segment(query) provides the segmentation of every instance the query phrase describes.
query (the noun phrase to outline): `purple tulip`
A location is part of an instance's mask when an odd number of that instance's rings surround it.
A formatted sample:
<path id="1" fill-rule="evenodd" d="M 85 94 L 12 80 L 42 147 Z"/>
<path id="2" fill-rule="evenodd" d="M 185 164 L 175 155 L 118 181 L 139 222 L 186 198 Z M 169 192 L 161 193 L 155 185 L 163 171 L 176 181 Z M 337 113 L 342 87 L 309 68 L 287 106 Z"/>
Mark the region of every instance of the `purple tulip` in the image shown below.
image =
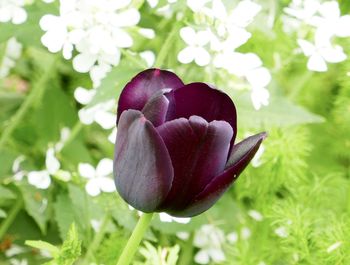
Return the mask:
<path id="1" fill-rule="evenodd" d="M 197 82 L 185 85 L 173 72 L 157 69 L 148 69 L 138 74 L 126 85 L 121 94 L 118 106 L 118 130 L 115 147 L 114 170 L 115 180 L 117 189 L 123 199 L 133 207 L 144 212 L 166 212 L 174 216 L 182 217 L 195 216 L 207 210 L 218 200 L 244 169 L 253 157 L 267 133 L 262 133 L 249 137 L 237 144 L 233 144 L 237 133 L 236 116 L 236 110 L 234 104 L 228 95 L 204 83 Z"/>

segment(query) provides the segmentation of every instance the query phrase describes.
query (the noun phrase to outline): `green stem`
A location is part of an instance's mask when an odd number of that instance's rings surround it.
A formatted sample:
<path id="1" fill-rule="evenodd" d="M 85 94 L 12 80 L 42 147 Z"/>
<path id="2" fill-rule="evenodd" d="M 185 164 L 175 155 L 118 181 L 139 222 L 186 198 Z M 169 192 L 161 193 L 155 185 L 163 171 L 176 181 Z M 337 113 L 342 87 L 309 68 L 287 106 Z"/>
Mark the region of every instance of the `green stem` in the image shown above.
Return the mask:
<path id="1" fill-rule="evenodd" d="M 191 232 L 190 236 L 184 245 L 182 249 L 184 249 L 183 250 L 180 257 L 178 264 L 181 265 L 188 265 L 192 264 L 193 248 L 193 244 L 194 234 L 192 233 Z"/>
<path id="2" fill-rule="evenodd" d="M 59 151 L 61 152 L 74 140 L 77 135 L 81 130 L 83 128 L 83 124 L 78 120 L 71 130 L 71 134 L 70 132 L 68 139 L 65 142 L 63 148 Z"/>
<path id="3" fill-rule="evenodd" d="M 13 206 L 5 220 L 1 223 L 0 230 L 0 241 L 1 241 L 6 232 L 13 222 L 16 217 L 18 213 L 21 209 L 23 205 L 23 199 L 21 198 L 19 198 Z"/>
<path id="4" fill-rule="evenodd" d="M 129 265 L 143 237 L 143 236 L 147 229 L 152 219 L 153 215 L 153 213 L 149 213 L 149 214 L 144 213 L 140 218 L 132 234 L 127 243 L 118 261 L 117 265 Z"/>
<path id="5" fill-rule="evenodd" d="M 106 229 L 111 217 L 110 213 L 106 213 L 106 214 L 98 231 L 95 235 L 95 236 L 86 253 L 84 260 L 82 264 L 89 264 L 89 260 L 93 257 L 93 253 L 94 253 L 100 244 L 106 232 Z"/>
<path id="6" fill-rule="evenodd" d="M 2 149 L 8 140 L 11 135 L 23 118 L 25 114 L 27 114 L 30 108 L 36 100 L 42 93 L 45 88 L 45 84 L 51 76 L 52 71 L 52 67 L 54 67 L 54 62 L 52 62 L 52 65 L 48 67 L 39 80 L 33 88 L 31 92 L 27 97 L 24 102 L 9 122 L 9 124 L 3 132 L 0 139 L 0 149 Z"/>
<path id="7" fill-rule="evenodd" d="M 174 37 L 176 37 L 178 32 L 178 29 L 180 25 L 180 23 L 178 23 L 178 24 L 174 26 L 168 35 L 157 57 L 155 64 L 154 64 L 156 68 L 160 68 L 163 66 L 164 60 L 168 54 L 170 49 L 174 42 L 173 41 Z"/>

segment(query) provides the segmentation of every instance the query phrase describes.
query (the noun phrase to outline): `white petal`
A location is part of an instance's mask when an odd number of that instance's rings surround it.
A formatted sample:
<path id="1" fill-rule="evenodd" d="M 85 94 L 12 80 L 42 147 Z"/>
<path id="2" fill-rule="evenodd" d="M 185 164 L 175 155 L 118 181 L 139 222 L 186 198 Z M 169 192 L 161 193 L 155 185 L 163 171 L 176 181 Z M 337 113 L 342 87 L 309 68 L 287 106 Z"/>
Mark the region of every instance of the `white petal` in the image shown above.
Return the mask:
<path id="1" fill-rule="evenodd" d="M 350 15 L 347 15 L 343 16 L 339 19 L 335 28 L 335 32 L 336 36 L 343 37 L 349 37 L 350 35 Z"/>
<path id="2" fill-rule="evenodd" d="M 194 45 L 195 43 L 196 33 L 194 29 L 190 27 L 184 27 L 180 29 L 180 35 L 181 37 L 184 41 L 186 43 L 189 45 Z"/>
<path id="3" fill-rule="evenodd" d="M 341 46 L 337 45 L 333 47 L 331 47 L 323 48 L 319 51 L 322 56 L 326 62 L 333 63 L 338 63 L 343 61 L 346 60 L 347 56 L 346 55 L 343 51 L 343 49 Z"/>
<path id="4" fill-rule="evenodd" d="M 109 130 L 107 129 L 111 129 L 115 126 L 116 120 L 116 115 L 110 112 L 104 111 L 97 111 L 95 115 L 95 121 L 104 129 Z"/>
<path id="5" fill-rule="evenodd" d="M 252 36 L 250 32 L 249 32 L 244 29 L 237 27 L 230 27 L 229 30 L 229 37 L 226 44 L 228 46 L 232 49 L 235 49 L 241 46 L 247 42 L 250 38 Z"/>
<path id="6" fill-rule="evenodd" d="M 267 106 L 269 103 L 269 99 L 270 95 L 268 90 L 265 88 L 253 88 L 251 92 L 251 100 L 253 105 L 256 110 L 258 110 L 263 106 Z"/>
<path id="7" fill-rule="evenodd" d="M 94 116 L 96 111 L 95 110 L 96 108 L 92 107 L 94 108 L 88 108 L 90 109 L 83 108 L 78 111 L 79 120 L 84 124 L 89 125 L 93 123 L 94 121 Z"/>
<path id="8" fill-rule="evenodd" d="M 261 10 L 261 6 L 249 0 L 244 0 L 239 2 L 237 6 L 233 11 L 230 16 L 230 22 L 238 26 L 242 27 L 242 28 L 247 26 L 260 11 Z"/>
<path id="9" fill-rule="evenodd" d="M 155 61 L 155 55 L 153 51 L 147 50 L 148 51 L 140 52 L 139 54 L 145 61 L 148 67 L 154 66 L 153 65 Z"/>
<path id="10" fill-rule="evenodd" d="M 259 167 L 262 163 L 261 158 L 263 154 L 265 151 L 265 149 L 263 145 L 260 145 L 259 149 L 258 150 L 251 161 L 252 166 L 255 167 Z"/>
<path id="11" fill-rule="evenodd" d="M 315 46 L 310 42 L 302 39 L 298 39 L 298 41 L 297 41 L 303 52 L 305 56 L 309 56 L 308 57 L 312 55 L 313 53 L 314 55 L 315 50 Z"/>
<path id="12" fill-rule="evenodd" d="M 97 180 L 99 180 L 99 184 L 100 188 L 103 192 L 107 192 L 108 193 L 116 191 L 116 188 L 114 180 L 110 178 L 106 177 L 102 177 Z"/>
<path id="13" fill-rule="evenodd" d="M 151 8 L 153 8 L 157 6 L 159 1 L 160 0 L 147 0 L 147 1 Z"/>
<path id="14" fill-rule="evenodd" d="M 227 13 L 226 8 L 225 6 L 221 0 L 213 0 L 212 5 L 212 9 L 214 17 L 215 17 L 219 19 L 225 19 L 227 17 Z"/>
<path id="15" fill-rule="evenodd" d="M 132 1 L 133 0 L 119 0 L 117 1 L 112 1 L 113 5 L 113 8 L 116 9 L 121 9 L 128 6 Z"/>
<path id="16" fill-rule="evenodd" d="M 96 173 L 95 169 L 91 164 L 87 163 L 79 163 L 78 167 L 78 171 L 81 176 L 85 178 L 90 179 L 94 178 Z"/>
<path id="17" fill-rule="evenodd" d="M 191 218 L 185 218 L 173 217 L 173 220 L 178 223 L 185 224 L 189 223 L 191 220 Z"/>
<path id="18" fill-rule="evenodd" d="M 262 221 L 263 219 L 263 217 L 261 213 L 255 210 L 249 210 L 248 213 L 248 215 L 252 218 L 257 221 Z"/>
<path id="19" fill-rule="evenodd" d="M 314 71 L 323 72 L 327 71 L 328 68 L 326 63 L 322 56 L 320 54 L 316 53 L 311 56 L 310 57 L 307 64 L 307 68 L 310 70 Z"/>
<path id="20" fill-rule="evenodd" d="M 327 1 L 322 4 L 319 9 L 320 14 L 326 18 L 327 19 L 332 19 L 337 18 L 340 16 L 340 12 L 339 5 L 337 1 Z"/>
<path id="21" fill-rule="evenodd" d="M 51 182 L 51 179 L 49 173 L 45 170 L 43 171 L 33 171 L 29 172 L 27 177 L 28 179 L 28 183 L 40 189 L 46 189 L 50 186 Z"/>
<path id="22" fill-rule="evenodd" d="M 45 15 L 40 19 L 39 24 L 42 30 L 47 31 L 51 28 L 58 26 L 56 25 L 62 22 L 60 18 L 60 17 L 49 14 L 48 14 L 46 15 Z"/>
<path id="23" fill-rule="evenodd" d="M 108 158 L 102 158 L 104 159 L 100 160 L 96 168 L 96 177 L 102 177 L 107 176 L 111 174 L 112 174 L 113 170 L 113 160 Z"/>
<path id="24" fill-rule="evenodd" d="M 20 24 L 24 23 L 27 19 L 27 12 L 22 8 L 16 8 L 14 11 L 12 19 L 12 22 L 15 24 Z"/>
<path id="25" fill-rule="evenodd" d="M 223 252 L 220 248 L 213 248 L 208 250 L 209 254 L 209 255 L 214 262 L 219 263 L 225 260 L 226 258 L 225 259 L 225 254 Z"/>
<path id="26" fill-rule="evenodd" d="M 119 28 L 115 28 L 113 31 L 115 43 L 117 47 L 122 48 L 127 48 L 132 46 L 133 44 L 133 40 L 129 34 L 123 30 Z"/>
<path id="27" fill-rule="evenodd" d="M 92 99 L 96 93 L 96 90 L 92 89 L 89 90 L 82 87 L 77 87 L 74 92 L 74 98 L 81 104 L 85 105 L 91 102 Z"/>
<path id="28" fill-rule="evenodd" d="M 117 16 L 114 16 L 111 22 L 113 26 L 118 27 L 130 27 L 135 25 L 138 24 L 138 23 L 140 19 L 140 14 L 138 10 L 136 9 L 128 9 L 124 11 L 117 14 Z"/>
<path id="29" fill-rule="evenodd" d="M 168 214 L 164 212 L 160 212 L 162 213 L 159 213 L 159 217 L 161 222 L 171 222 L 173 221 L 173 217 Z"/>
<path id="30" fill-rule="evenodd" d="M 236 232 L 232 232 L 228 234 L 227 237 L 228 242 L 232 244 L 236 243 L 238 240 L 238 234 Z"/>
<path id="31" fill-rule="evenodd" d="M 98 179 L 94 178 L 91 178 L 87 183 L 85 187 L 86 192 L 91 196 L 94 196 L 92 197 L 99 195 L 101 191 L 100 190 L 99 183 Z"/>
<path id="32" fill-rule="evenodd" d="M 205 48 L 197 47 L 195 50 L 195 61 L 197 65 L 202 66 L 208 65 L 210 62 L 211 57 L 207 50 L 203 49 Z"/>
<path id="33" fill-rule="evenodd" d="M 196 35 L 196 44 L 200 46 L 203 46 L 210 42 L 211 36 L 211 32 L 207 30 L 201 30 L 203 31 L 198 31 L 198 33 Z"/>
<path id="34" fill-rule="evenodd" d="M 58 171 L 60 167 L 60 163 L 56 157 L 55 156 L 55 152 L 54 148 L 49 148 L 46 153 L 46 158 L 45 162 L 47 170 L 50 174 L 54 174 Z"/>
<path id="35" fill-rule="evenodd" d="M 267 68 L 263 67 L 259 67 L 248 72 L 246 76 L 246 77 L 248 81 L 252 87 L 265 87 L 270 83 L 271 79 L 271 75 Z"/>
<path id="36" fill-rule="evenodd" d="M 108 140 L 112 143 L 114 144 L 116 139 L 117 132 L 117 128 L 115 127 L 112 131 L 110 135 L 108 136 Z"/>
<path id="37" fill-rule="evenodd" d="M 72 58 L 73 46 L 71 43 L 65 43 L 63 46 L 63 57 L 67 60 L 71 59 Z"/>
<path id="38" fill-rule="evenodd" d="M 187 64 L 193 61 L 195 56 L 196 49 L 194 47 L 190 46 L 189 46 L 180 51 L 177 57 L 178 61 L 184 64 Z"/>
<path id="39" fill-rule="evenodd" d="M 81 53 L 74 57 L 73 62 L 73 67 L 77 72 L 84 73 L 89 72 L 89 71 L 95 63 L 97 58 L 94 55 L 85 53 Z"/>
<path id="40" fill-rule="evenodd" d="M 201 264 L 208 264 L 209 262 L 209 255 L 207 251 L 205 250 L 201 250 L 197 252 L 194 258 L 195 262 Z"/>
<path id="41" fill-rule="evenodd" d="M 140 28 L 138 31 L 141 35 L 149 39 L 154 39 L 155 37 L 155 31 L 153 29 L 149 28 Z"/>
<path id="42" fill-rule="evenodd" d="M 187 0 L 187 5 L 193 12 L 197 12 L 201 11 L 201 10 L 205 5 L 206 3 L 210 1 L 211 0 Z"/>

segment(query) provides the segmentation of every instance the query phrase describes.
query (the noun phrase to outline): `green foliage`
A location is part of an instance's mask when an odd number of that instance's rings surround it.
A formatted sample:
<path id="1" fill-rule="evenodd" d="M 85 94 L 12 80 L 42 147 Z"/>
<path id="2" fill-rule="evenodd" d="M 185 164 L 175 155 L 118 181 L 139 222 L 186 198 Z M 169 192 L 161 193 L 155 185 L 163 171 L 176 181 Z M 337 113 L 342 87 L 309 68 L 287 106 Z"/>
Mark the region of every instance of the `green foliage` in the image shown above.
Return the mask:
<path id="1" fill-rule="evenodd" d="M 143 265 L 141 264 L 148 265 L 176 265 L 177 263 L 178 258 L 180 249 L 178 245 L 168 248 L 162 248 L 160 247 L 156 248 L 151 244 L 148 242 L 144 242 L 145 246 L 140 248 L 139 253 L 144 257 L 145 261 L 141 262 L 135 262 L 135 265 Z"/>

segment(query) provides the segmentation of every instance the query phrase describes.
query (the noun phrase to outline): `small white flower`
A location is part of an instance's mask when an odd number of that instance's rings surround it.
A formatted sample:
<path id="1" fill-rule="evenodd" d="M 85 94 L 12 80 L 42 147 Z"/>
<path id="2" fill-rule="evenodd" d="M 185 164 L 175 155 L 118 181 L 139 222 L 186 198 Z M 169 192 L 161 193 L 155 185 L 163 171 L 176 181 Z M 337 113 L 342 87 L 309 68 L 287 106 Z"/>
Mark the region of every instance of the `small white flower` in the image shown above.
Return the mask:
<path id="1" fill-rule="evenodd" d="M 193 28 L 189 27 L 185 27 L 180 30 L 180 36 L 188 46 L 179 52 L 178 57 L 179 62 L 186 64 L 191 63 L 193 60 L 197 65 L 202 66 L 208 65 L 211 57 L 207 50 L 203 47 L 210 42 L 210 32 L 206 30 L 196 32 Z"/>
<path id="2" fill-rule="evenodd" d="M 14 24 L 20 24 L 24 23 L 27 19 L 27 13 L 23 7 L 25 4 L 25 0 L 1 0 L 0 5 L 0 22 L 11 22 Z"/>
<path id="3" fill-rule="evenodd" d="M 153 51 L 147 50 L 145 51 L 139 53 L 139 54 L 142 59 L 144 59 L 147 65 L 147 67 L 152 67 L 154 65 L 155 59 L 155 55 Z"/>
<path id="4" fill-rule="evenodd" d="M 47 170 L 43 170 L 41 171 L 33 171 L 29 172 L 27 176 L 28 180 L 28 183 L 34 186 L 39 189 L 48 189 L 51 183 L 51 178 L 49 173 Z"/>
<path id="5" fill-rule="evenodd" d="M 10 257 L 18 255 L 23 253 L 27 250 L 26 249 L 18 245 L 14 244 L 10 246 L 10 248 L 5 251 L 5 255 L 6 257 Z"/>
<path id="6" fill-rule="evenodd" d="M 182 218 L 174 217 L 166 213 L 162 212 L 163 213 L 159 213 L 160 221 L 165 222 L 173 222 L 173 221 L 178 223 L 185 224 L 189 223 L 191 219 L 192 218 Z"/>
<path id="7" fill-rule="evenodd" d="M 89 90 L 85 88 L 81 87 L 77 87 L 74 92 L 74 97 L 78 103 L 85 105 L 89 104 L 95 95 L 96 94 L 96 90 L 95 89 L 91 89 Z"/>
<path id="8" fill-rule="evenodd" d="M 94 121 L 100 125 L 103 129 L 111 129 L 115 126 L 116 116 L 115 114 L 110 112 L 110 111 L 114 106 L 115 108 L 115 100 L 109 100 L 111 101 L 103 102 L 99 103 L 90 108 L 84 108 L 80 109 L 78 113 L 80 121 L 84 124 L 88 125 L 93 123 Z"/>
<path id="9" fill-rule="evenodd" d="M 255 167 L 259 167 L 262 163 L 261 158 L 264 152 L 265 152 L 265 148 L 264 145 L 260 145 L 259 149 L 258 150 L 254 156 L 251 162 L 252 166 Z"/>
<path id="10" fill-rule="evenodd" d="M 85 187 L 87 193 L 91 196 L 96 196 L 103 192 L 112 192 L 116 190 L 115 185 L 113 179 L 109 177 L 113 171 L 113 160 L 107 158 L 103 158 L 97 165 L 96 169 L 91 165 L 87 163 L 79 163 L 78 170 L 80 175 L 88 180 Z"/>
<path id="11" fill-rule="evenodd" d="M 303 21 L 307 23 L 311 22 L 310 21 L 317 12 L 320 6 L 320 2 L 317 0 L 302 0 L 304 1 L 297 0 L 293 0 L 288 7 L 284 8 L 284 12 L 290 16 L 294 17 L 301 21 Z"/>
<path id="12" fill-rule="evenodd" d="M 187 0 L 187 6 L 194 12 L 198 12 L 202 11 L 206 4 L 210 2 L 212 2 L 212 0 Z"/>
<path id="13" fill-rule="evenodd" d="M 275 232 L 276 235 L 282 238 L 284 238 L 288 237 L 288 232 L 286 227 L 285 226 L 281 226 L 277 228 L 276 228 L 274 232 Z"/>
<path id="14" fill-rule="evenodd" d="M 255 220 L 259 222 L 263 220 L 263 217 L 261 213 L 255 210 L 249 210 L 248 213 L 249 216 Z"/>
<path id="15" fill-rule="evenodd" d="M 252 88 L 251 95 L 251 100 L 253 105 L 256 110 L 258 110 L 263 106 L 267 106 L 269 103 L 269 99 L 270 95 L 268 90 L 265 88 Z"/>
<path id="16" fill-rule="evenodd" d="M 220 263 L 226 259 L 224 252 L 222 250 L 222 245 L 225 241 L 225 237 L 223 231 L 216 227 L 212 225 L 203 225 L 195 234 L 193 244 L 200 249 L 196 254 L 194 258 L 195 261 L 200 264 L 207 264 L 211 261 Z"/>
<path id="17" fill-rule="evenodd" d="M 251 230 L 247 227 L 243 227 L 241 230 L 241 237 L 243 240 L 247 240 L 251 235 Z"/>
<path id="18" fill-rule="evenodd" d="M 328 70 L 327 63 L 338 63 L 344 61 L 347 57 L 343 50 L 342 46 L 336 45 L 333 46 L 330 42 L 326 42 L 322 40 L 316 36 L 315 41 L 315 45 L 306 40 L 300 39 L 299 38 L 298 43 L 302 50 L 305 56 L 309 57 L 307 67 L 310 71 L 324 72 Z"/>
<path id="19" fill-rule="evenodd" d="M 327 253 L 330 253 L 339 248 L 342 244 L 342 242 L 340 241 L 337 242 L 331 245 L 327 248 Z"/>
<path id="20" fill-rule="evenodd" d="M 116 140 L 117 132 L 117 127 L 114 127 L 112 131 L 108 137 L 108 140 L 112 143 L 114 144 Z"/>
<path id="21" fill-rule="evenodd" d="M 10 264 L 13 265 L 28 265 L 28 263 L 26 259 L 21 259 L 21 260 L 13 258 L 14 259 L 10 259 Z"/>
<path id="22" fill-rule="evenodd" d="M 189 238 L 190 234 L 187 232 L 179 231 L 181 232 L 177 232 L 176 235 L 176 236 L 182 240 L 187 240 Z"/>
<path id="23" fill-rule="evenodd" d="M 238 240 L 238 236 L 237 232 L 232 232 L 227 235 L 227 239 L 230 244 L 233 244 L 237 242 Z"/>
<path id="24" fill-rule="evenodd" d="M 16 60 L 21 56 L 22 50 L 22 44 L 17 41 L 16 38 L 12 37 L 7 41 L 5 50 L 2 61 L 0 63 L 0 78 L 4 78 L 8 75 L 10 71 L 15 65 Z"/>
<path id="25" fill-rule="evenodd" d="M 154 39 L 155 37 L 155 31 L 153 29 L 149 28 L 139 28 L 138 31 L 141 35 L 149 39 Z"/>

